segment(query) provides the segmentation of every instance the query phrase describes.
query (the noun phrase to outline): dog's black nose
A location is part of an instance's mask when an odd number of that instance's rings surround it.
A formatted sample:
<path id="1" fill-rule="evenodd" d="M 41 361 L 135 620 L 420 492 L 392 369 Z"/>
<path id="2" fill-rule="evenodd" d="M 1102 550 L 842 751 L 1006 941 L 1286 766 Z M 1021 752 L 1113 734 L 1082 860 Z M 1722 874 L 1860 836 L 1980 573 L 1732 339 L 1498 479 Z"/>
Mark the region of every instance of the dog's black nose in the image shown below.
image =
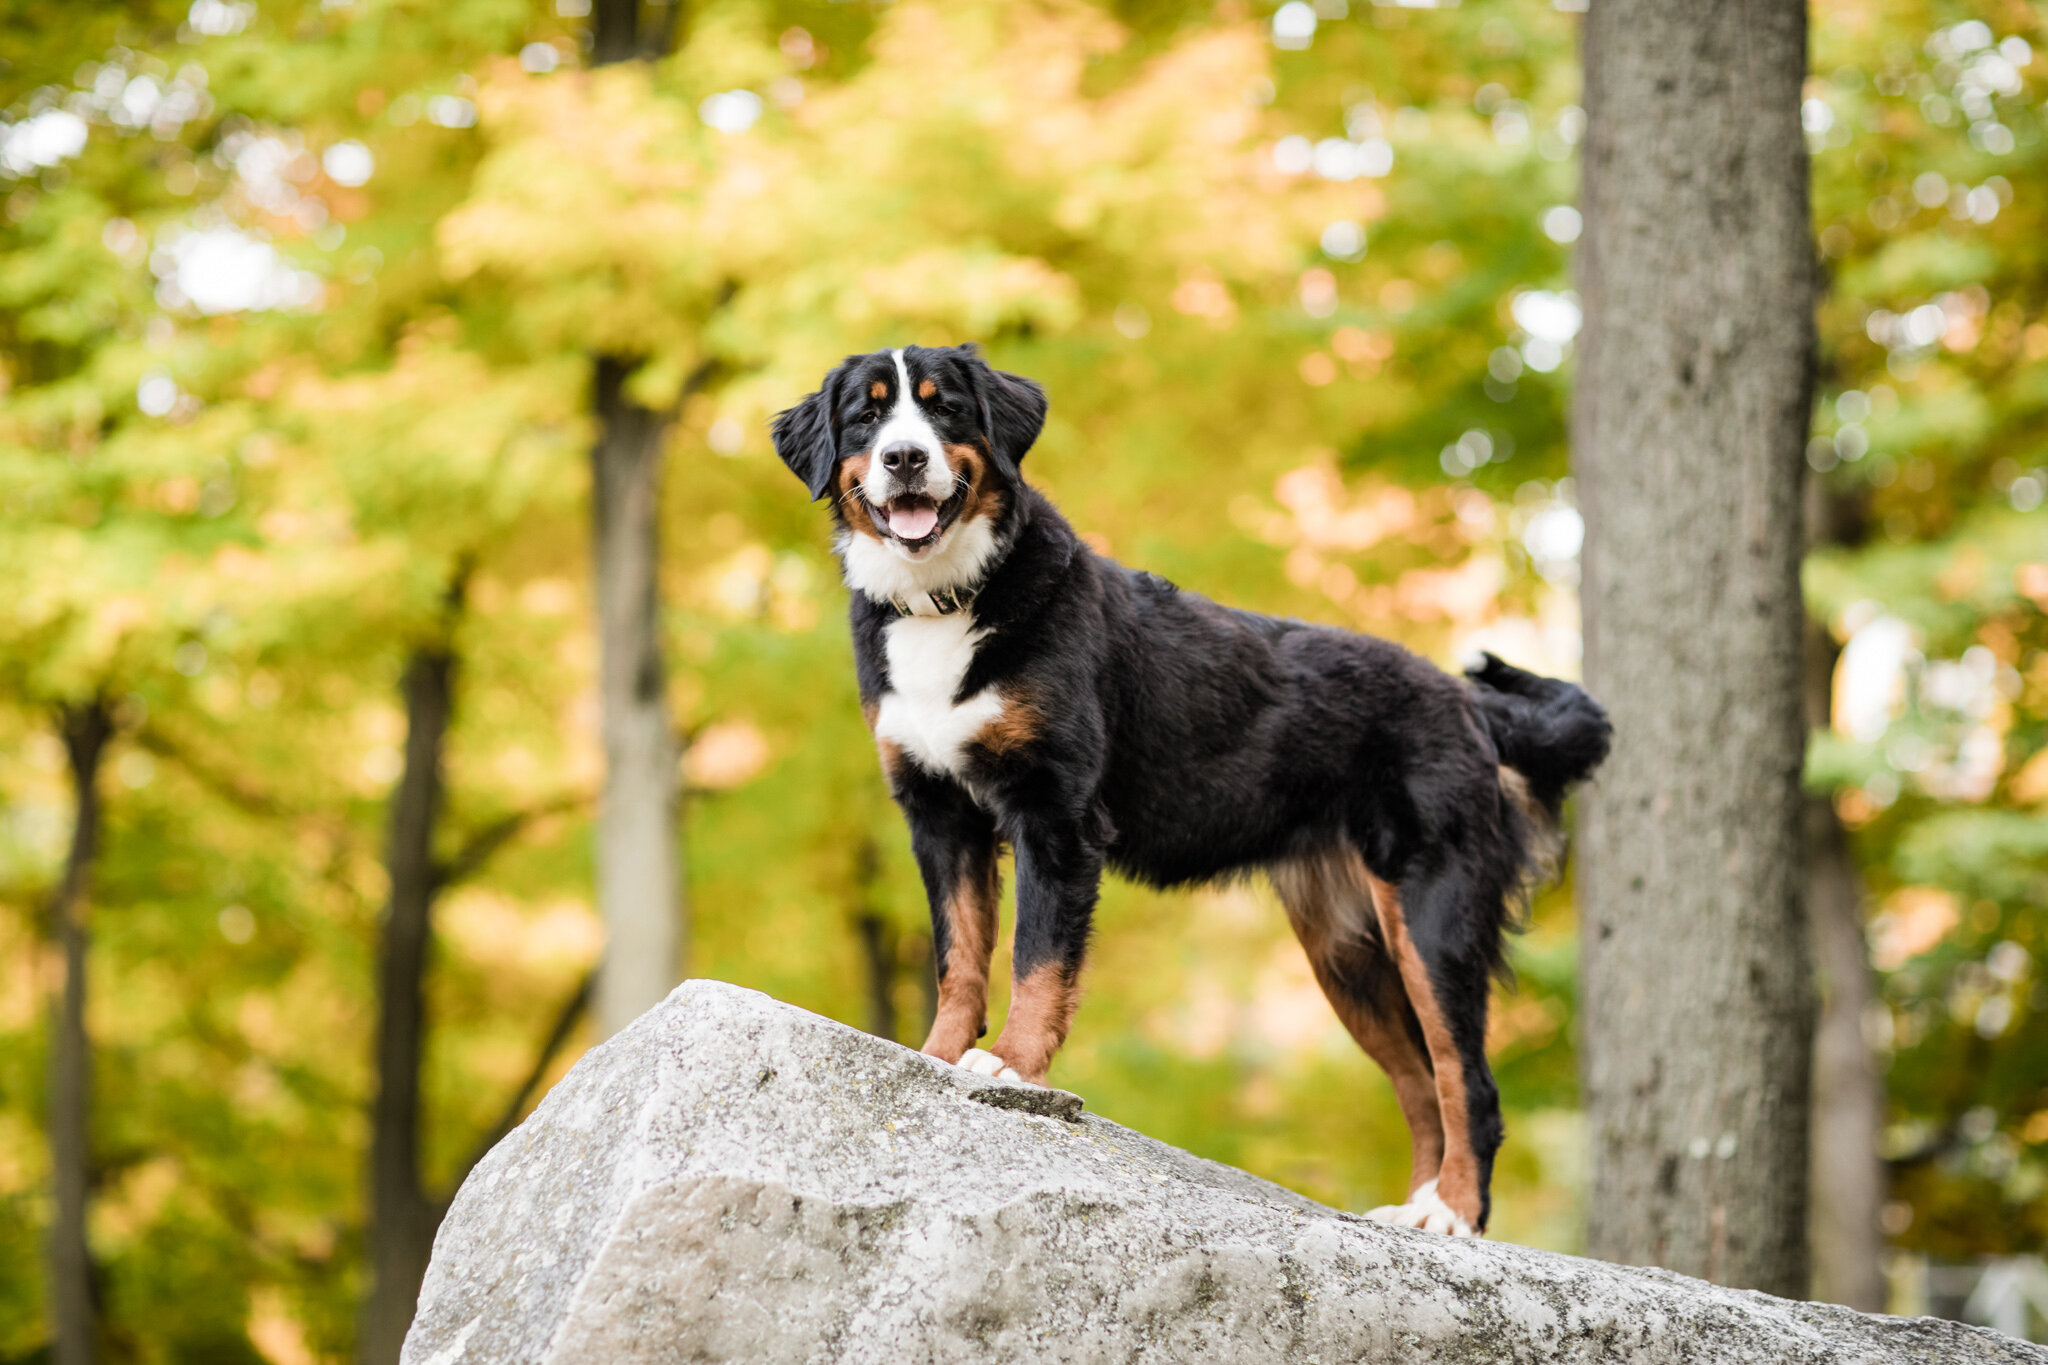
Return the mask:
<path id="1" fill-rule="evenodd" d="M 928 454 L 922 447 L 906 442 L 892 443 L 880 453 L 884 468 L 892 472 L 917 472 L 927 464 Z"/>

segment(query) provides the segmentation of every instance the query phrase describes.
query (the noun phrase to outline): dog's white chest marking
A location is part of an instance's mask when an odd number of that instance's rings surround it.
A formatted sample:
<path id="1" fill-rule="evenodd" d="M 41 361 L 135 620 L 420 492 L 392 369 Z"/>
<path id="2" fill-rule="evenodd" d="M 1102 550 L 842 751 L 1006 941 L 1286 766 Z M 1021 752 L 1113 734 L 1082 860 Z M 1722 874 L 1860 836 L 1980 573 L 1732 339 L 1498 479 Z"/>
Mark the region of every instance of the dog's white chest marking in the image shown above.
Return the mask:
<path id="1" fill-rule="evenodd" d="M 912 760 L 934 774 L 957 776 L 965 744 L 1003 712 L 1003 701 L 993 688 L 985 688 L 957 704 L 953 700 L 972 660 L 980 634 L 969 611 L 949 615 L 902 617 L 885 626 L 884 647 L 889 676 L 888 687 L 880 699 L 875 726 L 876 737 L 896 743 Z"/>

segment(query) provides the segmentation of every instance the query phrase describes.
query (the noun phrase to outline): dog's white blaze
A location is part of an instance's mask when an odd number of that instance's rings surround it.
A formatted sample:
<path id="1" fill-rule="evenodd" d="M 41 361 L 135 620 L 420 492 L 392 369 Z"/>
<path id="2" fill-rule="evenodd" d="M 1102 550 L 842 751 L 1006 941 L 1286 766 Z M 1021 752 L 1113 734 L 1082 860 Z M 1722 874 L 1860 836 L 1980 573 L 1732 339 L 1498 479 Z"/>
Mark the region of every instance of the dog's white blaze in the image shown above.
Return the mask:
<path id="1" fill-rule="evenodd" d="M 870 501 L 878 504 L 899 493 L 923 494 L 943 503 L 955 492 L 957 475 L 946 458 L 942 442 L 914 396 L 903 349 L 892 352 L 898 376 L 898 391 L 895 405 L 876 432 L 871 446 L 878 456 L 871 462 L 862 483 Z M 897 441 L 907 441 L 922 448 L 927 456 L 920 483 L 900 481 L 884 469 L 878 453 Z"/>
<path id="2" fill-rule="evenodd" d="M 890 678 L 880 701 L 874 730 L 878 737 L 894 742 L 914 761 L 934 774 L 956 776 L 964 747 L 983 727 L 1003 713 L 1003 699 L 990 687 L 955 705 L 954 697 L 971 661 L 981 634 L 968 611 L 946 616 L 897 618 L 884 629 L 884 649 Z"/>
<path id="3" fill-rule="evenodd" d="M 992 520 L 986 515 L 955 523 L 944 534 L 939 544 L 922 559 L 908 559 L 897 541 L 884 542 L 865 534 L 842 532 L 837 545 L 847 585 L 880 603 L 896 599 L 911 600 L 933 593 L 976 585 L 999 548 Z"/>

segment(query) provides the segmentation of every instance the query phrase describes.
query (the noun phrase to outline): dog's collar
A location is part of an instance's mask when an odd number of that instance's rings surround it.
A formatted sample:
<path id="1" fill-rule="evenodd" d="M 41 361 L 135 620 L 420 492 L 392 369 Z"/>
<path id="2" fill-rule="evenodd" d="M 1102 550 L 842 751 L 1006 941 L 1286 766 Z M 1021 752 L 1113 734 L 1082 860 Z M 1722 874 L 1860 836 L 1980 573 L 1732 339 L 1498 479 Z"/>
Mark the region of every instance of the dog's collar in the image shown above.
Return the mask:
<path id="1" fill-rule="evenodd" d="M 972 604 L 980 589 L 973 587 L 947 589 L 927 594 L 918 594 L 908 597 L 891 597 L 886 604 L 897 617 L 921 616 L 926 617 L 951 615 L 965 610 Z"/>

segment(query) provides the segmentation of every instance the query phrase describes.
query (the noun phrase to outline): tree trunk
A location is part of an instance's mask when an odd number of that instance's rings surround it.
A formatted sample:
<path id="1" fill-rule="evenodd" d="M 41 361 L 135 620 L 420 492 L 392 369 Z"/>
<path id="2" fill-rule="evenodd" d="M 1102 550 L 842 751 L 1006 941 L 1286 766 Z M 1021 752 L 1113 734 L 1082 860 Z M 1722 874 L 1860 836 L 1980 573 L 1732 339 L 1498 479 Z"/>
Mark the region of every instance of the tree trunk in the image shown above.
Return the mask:
<path id="1" fill-rule="evenodd" d="M 595 990 L 595 1025 L 600 1040 L 621 1030 L 663 997 L 682 975 L 686 919 L 678 873 L 677 740 L 666 709 L 666 680 L 660 637 L 658 514 L 665 416 L 632 401 L 624 386 L 636 363 L 632 357 L 600 355 L 594 359 L 593 405 L 600 429 L 592 451 L 593 546 L 601 669 L 601 706 L 606 775 L 597 831 L 597 898 L 607 940 Z M 597 0 L 592 21 L 592 64 L 602 65 L 641 58 L 639 0 Z M 668 7 L 671 27 L 681 0 Z"/>
<path id="2" fill-rule="evenodd" d="M 419 1164 L 420 1074 L 426 1024 L 423 985 L 438 875 L 432 844 L 443 798 L 442 753 L 452 714 L 453 655 L 443 643 L 417 649 L 409 660 L 402 683 L 408 720 L 404 766 L 391 806 L 387 861 L 389 892 L 379 963 L 377 1081 L 371 1148 L 371 1293 L 364 1315 L 357 1357 L 366 1365 L 395 1365 L 412 1318 L 441 1211 L 425 1193 Z"/>
<path id="3" fill-rule="evenodd" d="M 897 1014 L 893 993 L 898 965 L 899 937 L 889 922 L 874 906 L 874 893 L 879 874 L 879 851 L 872 837 L 863 837 L 856 848 L 854 926 L 861 945 L 867 1013 L 866 1032 L 894 1041 L 897 1036 Z"/>
<path id="4" fill-rule="evenodd" d="M 905 942 L 904 955 L 910 964 L 919 988 L 920 1019 L 913 1035 L 920 1039 L 928 1036 L 935 1022 L 938 1002 L 938 982 L 932 938 L 926 934 L 914 934 Z"/>
<path id="5" fill-rule="evenodd" d="M 1807 900 L 1820 1006 L 1815 1038 L 1811 1146 L 1811 1298 L 1881 1312 L 1888 1302 L 1879 1219 L 1888 1178 L 1879 1147 L 1886 1091 L 1864 1032 L 1864 1018 L 1876 998 L 1862 911 L 1862 882 L 1844 831 L 1827 795 L 1810 795 L 1807 802 Z M 1830 724 L 1832 680 L 1839 652 L 1822 623 L 1809 621 L 1806 634 L 1805 712 L 1809 731 Z M 1816 480 L 1807 489 L 1807 538 L 1810 546 L 1860 540 L 1864 510 L 1852 500 L 1834 497 Z"/>
<path id="6" fill-rule="evenodd" d="M 1817 797 L 1808 802 L 1808 905 L 1821 1008 L 1815 1035 L 1811 1151 L 1812 1205 L 1809 1228 L 1812 1256 L 1811 1298 L 1873 1312 L 1884 1311 L 1888 1296 L 1882 1261 L 1885 1242 L 1878 1222 L 1888 1183 L 1879 1147 L 1884 1111 L 1884 1086 L 1863 1031 L 1864 1016 L 1875 999 L 1861 905 L 1861 880 L 1842 828 L 1827 798 Z"/>
<path id="7" fill-rule="evenodd" d="M 1581 867 L 1584 1090 L 1594 1145 L 1588 1247 L 1596 1255 L 1794 1297 L 1807 1291 L 1806 1203 L 1813 995 L 1802 896 L 1800 497 L 1811 385 L 1814 284 L 1800 100 L 1805 68 L 1805 7 L 1793 0 L 1598 0 L 1585 19 L 1586 141 L 1580 279 L 1585 317 L 1572 428 L 1585 523 L 1586 678 L 1616 722 L 1615 752 L 1582 804 Z"/>
<path id="8" fill-rule="evenodd" d="M 897 1014 L 893 998 L 893 990 L 897 959 L 897 937 L 885 917 L 872 910 L 856 916 L 855 928 L 861 942 L 864 969 L 867 1010 L 866 1031 L 878 1037 L 897 1040 Z"/>
<path id="9" fill-rule="evenodd" d="M 668 713 L 660 630 L 658 506 L 664 421 L 659 414 L 630 400 L 623 388 L 632 363 L 606 355 L 595 362 L 595 406 L 601 429 L 592 453 L 595 563 L 606 778 L 598 823 L 597 891 L 607 942 L 596 991 L 596 1029 L 603 1038 L 618 1032 L 663 998 L 681 976 L 683 915 L 677 873 L 677 744 Z"/>
<path id="10" fill-rule="evenodd" d="M 49 1128 L 54 1189 L 54 1219 L 49 1238 L 49 1301 L 55 1365 L 89 1365 L 94 1355 L 94 1295 L 86 1226 L 90 1176 L 90 1105 L 92 1073 L 89 1036 L 86 1028 L 87 952 L 86 903 L 98 846 L 102 811 L 96 781 L 112 725 L 105 707 L 96 700 L 58 709 L 58 726 L 66 751 L 74 798 L 74 829 L 62 878 L 50 900 L 49 917 L 64 966 L 61 993 L 52 1021 Z"/>
<path id="11" fill-rule="evenodd" d="M 638 23 L 640 0 L 596 0 L 592 21 L 592 64 L 598 66 L 631 60 L 640 56 Z"/>

